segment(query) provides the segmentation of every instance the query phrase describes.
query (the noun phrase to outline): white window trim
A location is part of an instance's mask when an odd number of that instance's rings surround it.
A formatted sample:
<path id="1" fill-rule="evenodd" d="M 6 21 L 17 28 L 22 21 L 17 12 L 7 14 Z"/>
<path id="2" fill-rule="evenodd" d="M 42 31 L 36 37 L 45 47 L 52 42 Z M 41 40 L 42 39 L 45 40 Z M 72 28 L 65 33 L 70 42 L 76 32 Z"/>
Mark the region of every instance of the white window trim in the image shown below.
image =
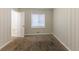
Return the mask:
<path id="1" fill-rule="evenodd" d="M 46 28 L 46 17 L 45 19 L 45 23 L 44 21 L 45 26 L 32 26 L 32 16 L 33 14 L 37 14 L 42 15 L 38 13 L 32 13 L 31 16 L 31 28 Z M 45 14 L 44 13 L 44 15 L 45 15 Z"/>

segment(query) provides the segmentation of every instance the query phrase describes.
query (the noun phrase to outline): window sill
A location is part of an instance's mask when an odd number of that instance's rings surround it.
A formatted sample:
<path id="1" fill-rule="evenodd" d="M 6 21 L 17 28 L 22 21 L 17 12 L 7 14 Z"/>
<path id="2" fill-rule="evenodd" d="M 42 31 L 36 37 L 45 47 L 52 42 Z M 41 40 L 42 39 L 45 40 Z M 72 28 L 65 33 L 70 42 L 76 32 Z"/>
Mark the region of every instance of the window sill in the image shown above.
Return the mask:
<path id="1" fill-rule="evenodd" d="M 45 27 L 30 27 L 33 28 L 47 28 Z"/>

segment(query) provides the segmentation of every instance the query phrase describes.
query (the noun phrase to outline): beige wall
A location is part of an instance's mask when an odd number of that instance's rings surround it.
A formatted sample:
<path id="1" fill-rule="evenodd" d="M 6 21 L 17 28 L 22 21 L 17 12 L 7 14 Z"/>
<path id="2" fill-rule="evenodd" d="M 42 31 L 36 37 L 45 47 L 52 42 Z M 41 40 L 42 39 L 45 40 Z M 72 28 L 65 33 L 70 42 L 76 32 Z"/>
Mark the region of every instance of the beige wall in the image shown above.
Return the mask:
<path id="1" fill-rule="evenodd" d="M 10 9 L 6 8 L 0 8 L 0 47 L 1 47 L 5 44 L 10 40 L 11 40 L 11 34 L 10 36 L 11 32 L 10 24 L 11 22 L 10 23 L 11 20 L 11 14 Z"/>
<path id="2" fill-rule="evenodd" d="M 37 32 L 42 33 L 51 33 L 51 26 L 52 14 L 52 10 L 50 9 L 26 9 L 24 10 L 26 15 L 24 16 L 26 17 L 25 20 L 25 34 L 36 34 Z M 31 28 L 31 14 L 34 13 L 45 14 L 46 16 L 45 15 L 46 23 L 46 28 L 39 28 L 37 29 Z M 20 9 L 20 11 L 21 11 L 21 10 Z"/>
<path id="3" fill-rule="evenodd" d="M 71 50 L 79 50 L 79 9 L 72 9 L 64 8 L 66 9 L 62 8 L 64 9 L 61 8 L 59 9 L 54 9 L 53 14 L 52 27 L 52 32 L 60 41 L 64 43 L 66 47 L 67 47 Z"/>

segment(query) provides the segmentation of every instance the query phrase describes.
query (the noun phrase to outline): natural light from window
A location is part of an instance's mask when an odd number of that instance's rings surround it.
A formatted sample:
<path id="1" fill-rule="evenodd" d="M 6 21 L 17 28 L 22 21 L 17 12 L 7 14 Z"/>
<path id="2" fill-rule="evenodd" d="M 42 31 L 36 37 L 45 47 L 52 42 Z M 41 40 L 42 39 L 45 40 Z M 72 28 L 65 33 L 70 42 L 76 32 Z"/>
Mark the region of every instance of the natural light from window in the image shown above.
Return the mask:
<path id="1" fill-rule="evenodd" d="M 31 27 L 34 28 L 45 28 L 45 14 L 32 14 L 31 19 Z"/>

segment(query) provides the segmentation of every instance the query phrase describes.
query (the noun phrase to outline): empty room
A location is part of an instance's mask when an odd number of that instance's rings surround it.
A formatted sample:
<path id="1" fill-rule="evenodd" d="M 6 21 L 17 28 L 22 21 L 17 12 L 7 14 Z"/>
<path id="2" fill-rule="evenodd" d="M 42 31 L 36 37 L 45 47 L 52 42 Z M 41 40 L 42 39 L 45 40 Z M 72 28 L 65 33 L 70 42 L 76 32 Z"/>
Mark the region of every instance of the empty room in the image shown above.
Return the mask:
<path id="1" fill-rule="evenodd" d="M 79 8 L 0 8 L 0 51 L 79 51 Z"/>

